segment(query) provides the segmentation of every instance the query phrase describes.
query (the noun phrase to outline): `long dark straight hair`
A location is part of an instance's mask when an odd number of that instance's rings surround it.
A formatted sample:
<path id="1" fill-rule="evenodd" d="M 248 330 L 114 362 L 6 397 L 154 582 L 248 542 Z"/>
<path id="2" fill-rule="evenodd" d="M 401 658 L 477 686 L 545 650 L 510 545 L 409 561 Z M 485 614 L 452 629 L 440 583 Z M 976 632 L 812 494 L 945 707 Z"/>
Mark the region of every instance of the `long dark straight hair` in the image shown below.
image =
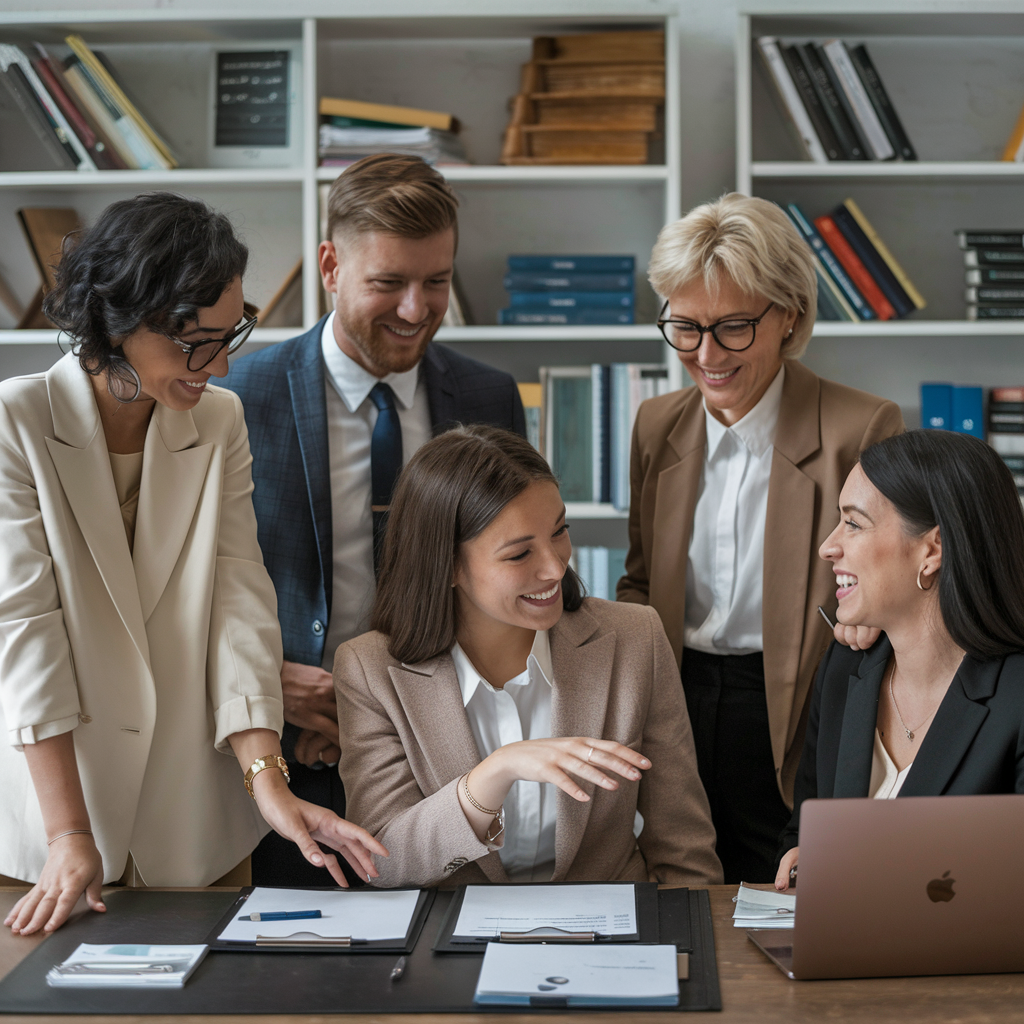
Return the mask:
<path id="1" fill-rule="evenodd" d="M 861 453 L 860 464 L 869 481 L 894 505 L 910 535 L 919 536 L 938 525 L 942 547 L 942 566 L 937 576 L 939 606 L 945 626 L 956 645 L 981 660 L 999 658 L 1024 649 L 1024 513 L 1011 472 L 993 449 L 983 442 L 968 435 L 932 429 L 910 431 L 878 442 Z"/>
<path id="2" fill-rule="evenodd" d="M 370 628 L 387 635 L 389 653 L 402 663 L 415 664 L 450 650 L 456 641 L 457 607 L 453 580 L 461 544 L 479 535 L 513 499 L 535 481 L 558 483 L 545 460 L 528 441 L 513 432 L 485 425 L 458 426 L 423 445 L 403 469 L 392 500 Z M 563 609 L 574 612 L 583 603 L 583 587 L 572 568 L 568 566 L 562 581 Z"/>

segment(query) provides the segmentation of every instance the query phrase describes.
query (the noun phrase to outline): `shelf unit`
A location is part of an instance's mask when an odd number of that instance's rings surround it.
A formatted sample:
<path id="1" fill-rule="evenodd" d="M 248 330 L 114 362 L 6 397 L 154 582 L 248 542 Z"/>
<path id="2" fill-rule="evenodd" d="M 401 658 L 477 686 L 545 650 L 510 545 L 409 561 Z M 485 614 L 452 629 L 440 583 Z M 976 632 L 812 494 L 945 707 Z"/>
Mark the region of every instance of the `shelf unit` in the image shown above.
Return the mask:
<path id="1" fill-rule="evenodd" d="M 1020 359 L 1024 322 L 974 322 L 965 320 L 963 261 L 953 231 L 967 227 L 1016 227 L 1024 218 L 1020 189 L 1024 181 L 1024 166 L 998 160 L 1024 101 L 1024 1 L 962 3 L 957 0 L 870 0 L 846 9 L 818 0 L 746 0 L 738 20 L 736 43 L 736 189 L 782 203 L 795 201 L 813 218 L 850 196 L 854 197 L 929 303 L 907 320 L 853 324 L 819 321 L 804 361 L 820 374 L 898 401 L 910 426 L 919 422 L 919 382 L 946 379 L 989 386 L 1024 380 Z M 921 160 L 914 162 L 834 162 L 820 165 L 803 159 L 796 150 L 755 52 L 755 39 L 763 34 L 799 42 L 837 37 L 866 44 Z"/>
<path id="2" fill-rule="evenodd" d="M 653 324 L 659 305 L 645 278 L 646 260 L 661 225 L 680 216 L 681 138 L 678 4 L 673 0 L 647 0 L 639 11 L 635 0 L 510 0 L 498 14 L 483 13 L 469 0 L 439 0 L 414 6 L 403 0 L 381 0 L 370 15 L 358 0 L 300 0 L 285 17 L 260 12 L 163 8 L 84 11 L 0 11 L 0 41 L 59 45 L 73 31 L 107 55 L 129 94 L 173 148 L 184 166 L 173 171 L 0 173 L 0 272 L 24 302 L 36 287 L 36 273 L 17 226 L 15 211 L 25 205 L 73 205 L 87 224 L 110 202 L 149 189 L 172 189 L 196 195 L 229 215 L 251 247 L 246 295 L 258 305 L 266 301 L 300 255 L 312 269 L 320 236 L 320 190 L 343 169 L 317 166 L 317 98 L 324 95 L 453 111 L 459 118 L 471 166 L 440 167 L 460 199 L 460 249 L 456 265 L 478 325 L 440 330 L 437 340 L 513 373 L 519 380 L 537 380 L 537 364 L 624 361 L 667 361 L 678 383 L 682 370 Z M 529 60 L 533 36 L 618 29 L 664 28 L 666 35 L 666 95 L 663 163 L 640 166 L 502 166 L 498 162 L 510 98 L 518 91 L 521 64 Z M 275 169 L 218 169 L 207 166 L 210 67 L 217 47 L 245 43 L 258 50 L 282 42 L 300 46 L 299 114 L 291 123 L 302 139 L 298 166 Z M 506 255 L 513 252 L 632 252 L 637 256 L 638 318 L 647 322 L 623 327 L 498 327 L 495 312 L 506 303 L 501 283 Z M 0 377 L 46 367 L 58 356 L 56 331 L 15 331 L 0 310 Z M 606 505 L 573 504 L 571 517 L 596 522 L 578 542 L 624 544 L 623 515 Z M 310 328 L 320 316 L 319 274 L 303 274 L 303 323 L 291 328 L 257 329 L 252 346 L 277 343 Z"/>

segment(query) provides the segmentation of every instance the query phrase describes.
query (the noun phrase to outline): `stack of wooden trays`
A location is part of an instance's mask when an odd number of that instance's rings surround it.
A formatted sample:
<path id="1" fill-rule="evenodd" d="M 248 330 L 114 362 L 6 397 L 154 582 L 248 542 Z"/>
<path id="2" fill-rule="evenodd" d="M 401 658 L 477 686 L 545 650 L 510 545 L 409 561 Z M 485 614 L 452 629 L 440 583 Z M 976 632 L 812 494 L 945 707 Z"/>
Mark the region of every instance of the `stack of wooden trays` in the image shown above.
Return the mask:
<path id="1" fill-rule="evenodd" d="M 659 132 L 659 114 L 665 94 L 664 32 L 658 31 L 635 31 L 534 38 L 532 60 L 523 66 L 521 91 L 514 99 L 511 122 L 506 130 L 502 158 L 503 164 L 647 164 L 650 140 Z"/>

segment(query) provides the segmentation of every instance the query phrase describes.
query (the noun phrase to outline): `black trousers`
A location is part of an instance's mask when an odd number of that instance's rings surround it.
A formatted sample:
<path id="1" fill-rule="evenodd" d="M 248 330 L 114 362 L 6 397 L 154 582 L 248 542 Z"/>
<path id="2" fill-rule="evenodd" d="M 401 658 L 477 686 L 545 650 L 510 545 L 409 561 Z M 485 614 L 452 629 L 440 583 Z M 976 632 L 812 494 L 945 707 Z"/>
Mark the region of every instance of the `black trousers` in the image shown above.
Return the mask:
<path id="1" fill-rule="evenodd" d="M 762 883 L 774 881 L 779 837 L 791 814 L 782 799 L 777 785 L 769 731 L 762 655 L 712 655 L 687 648 L 683 654 L 682 680 L 695 741 L 699 773 L 708 797 L 717 836 L 717 853 L 723 865 L 725 883 Z"/>
<path id="2" fill-rule="evenodd" d="M 337 884 L 326 868 L 317 868 L 307 862 L 295 844 L 271 830 L 252 853 L 252 880 L 254 885 L 277 887 L 299 886 L 304 887 L 332 887 Z M 295 726 L 286 725 L 282 746 L 289 765 L 291 780 L 289 788 L 300 799 L 331 809 L 341 817 L 345 815 L 345 793 L 337 767 L 321 767 L 313 769 L 293 760 L 294 743 L 300 732 Z M 338 853 L 338 860 L 350 885 L 358 886 L 365 883 Z M 322 849 L 331 852 L 328 847 L 321 845 Z"/>

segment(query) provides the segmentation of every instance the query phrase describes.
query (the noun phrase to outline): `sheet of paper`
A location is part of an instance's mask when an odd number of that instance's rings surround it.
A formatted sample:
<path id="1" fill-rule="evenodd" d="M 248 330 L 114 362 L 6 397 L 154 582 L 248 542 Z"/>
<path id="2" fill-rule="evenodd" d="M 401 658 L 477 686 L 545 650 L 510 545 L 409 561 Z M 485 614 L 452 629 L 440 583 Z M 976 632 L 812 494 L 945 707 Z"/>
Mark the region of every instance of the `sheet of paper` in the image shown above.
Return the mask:
<path id="1" fill-rule="evenodd" d="M 320 937 L 347 937 L 369 941 L 405 940 L 419 896 L 419 890 L 389 891 L 368 889 L 327 891 L 257 887 L 235 913 L 233 919 L 218 937 L 220 941 L 255 942 L 258 936 L 281 938 L 291 936 L 301 932 Z M 251 913 L 318 910 L 322 913 L 322 918 L 253 922 L 247 917 Z"/>
<path id="2" fill-rule="evenodd" d="M 589 931 L 612 936 L 634 936 L 638 934 L 634 885 L 606 884 L 579 885 L 493 886 L 467 886 L 454 935 L 459 938 L 496 936 L 503 931 L 523 932 L 542 927 L 553 927 L 572 932 Z"/>
<path id="3" fill-rule="evenodd" d="M 577 1005 L 599 1004 L 675 1005 L 678 1001 L 677 955 L 672 945 L 529 945 L 490 943 L 487 947 L 480 972 L 475 999 L 477 1003 L 528 1003 L 531 997 L 562 997 Z"/>
<path id="4" fill-rule="evenodd" d="M 754 889 L 741 884 L 734 900 L 735 906 L 733 917 L 734 927 L 751 929 L 758 928 L 786 929 L 794 926 L 796 902 L 796 895 L 791 893 L 780 893 L 776 891 Z"/>
<path id="5" fill-rule="evenodd" d="M 181 987 L 204 957 L 208 949 L 207 945 L 81 944 L 62 964 L 54 966 L 47 975 L 47 984 L 52 987 L 96 988 L 101 987 Z"/>

